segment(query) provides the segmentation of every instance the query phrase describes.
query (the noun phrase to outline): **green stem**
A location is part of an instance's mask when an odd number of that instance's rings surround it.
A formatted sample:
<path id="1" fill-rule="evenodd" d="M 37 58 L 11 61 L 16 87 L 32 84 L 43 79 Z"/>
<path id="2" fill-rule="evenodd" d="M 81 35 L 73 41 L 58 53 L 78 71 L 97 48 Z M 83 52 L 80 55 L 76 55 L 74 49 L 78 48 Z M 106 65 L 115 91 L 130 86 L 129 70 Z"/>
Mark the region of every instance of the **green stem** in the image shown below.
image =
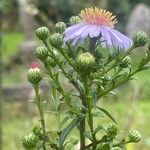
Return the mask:
<path id="1" fill-rule="evenodd" d="M 81 120 L 80 125 L 80 129 L 79 127 L 80 135 L 80 150 L 84 150 L 85 148 L 85 135 L 84 137 L 85 129 L 85 117 Z M 81 113 L 83 114 L 87 113 L 85 111 L 85 108 L 83 108 L 82 107 Z M 86 104 L 84 100 L 82 100 L 82 105 L 85 107 L 86 107 Z"/>
<path id="2" fill-rule="evenodd" d="M 103 140 L 103 138 L 99 140 L 97 140 L 94 144 L 93 142 L 86 146 L 85 145 L 85 149 L 88 149 L 94 146 L 95 145 L 97 145 L 104 142 L 108 142 L 110 140 L 106 140 L 105 137 Z"/>
<path id="3" fill-rule="evenodd" d="M 96 137 L 94 133 L 94 129 L 93 125 L 94 125 L 92 113 L 91 111 L 92 107 L 92 100 L 90 96 L 90 92 L 89 88 L 90 86 L 88 84 L 88 80 L 87 82 L 88 78 L 85 77 L 82 79 L 83 81 L 85 92 L 85 99 L 87 104 L 88 114 L 88 123 L 92 134 L 93 142 L 94 143 L 96 143 L 97 139 L 96 141 Z M 94 144 L 92 148 L 92 150 L 95 150 L 97 146 L 97 145 Z"/>
<path id="4" fill-rule="evenodd" d="M 121 146 L 132 142 L 128 141 L 122 142 L 121 140 L 121 142 L 114 144 L 113 143 L 113 147 L 116 147 Z"/>
<path id="5" fill-rule="evenodd" d="M 91 111 L 91 107 L 88 103 L 88 115 L 89 121 L 88 121 L 92 135 L 93 141 L 93 143 L 96 143 L 97 139 L 96 141 L 96 138 L 94 131 L 93 122 L 93 117 Z M 92 148 L 92 150 L 95 150 L 97 146 L 94 144 Z"/>
<path id="6" fill-rule="evenodd" d="M 135 49 L 135 48 L 133 45 L 125 54 L 120 60 L 119 62 L 117 61 L 114 63 L 100 74 L 100 76 L 102 76 L 117 66 L 119 65 L 117 64 L 123 60 L 121 59 L 123 59 L 131 53 L 131 51 Z M 105 66 L 109 64 L 112 60 L 107 62 L 106 61 Z"/>
<path id="7" fill-rule="evenodd" d="M 45 141 L 46 132 L 45 129 L 45 123 L 44 116 L 43 105 L 40 97 L 39 90 L 39 85 L 34 85 L 34 87 L 36 98 L 36 103 L 38 107 L 38 109 L 40 116 L 40 120 L 42 129 L 43 137 L 42 136 L 43 140 L 43 143 L 42 144 L 43 150 L 46 150 Z"/>

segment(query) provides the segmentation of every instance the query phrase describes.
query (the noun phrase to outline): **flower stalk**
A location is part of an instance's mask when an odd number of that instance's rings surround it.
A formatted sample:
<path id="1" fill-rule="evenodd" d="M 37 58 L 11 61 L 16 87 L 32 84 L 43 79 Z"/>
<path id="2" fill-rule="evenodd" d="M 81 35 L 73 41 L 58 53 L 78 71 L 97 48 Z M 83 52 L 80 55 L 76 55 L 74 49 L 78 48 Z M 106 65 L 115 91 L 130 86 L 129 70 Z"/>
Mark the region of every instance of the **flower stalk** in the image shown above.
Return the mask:
<path id="1" fill-rule="evenodd" d="M 42 146 L 43 150 L 46 150 L 46 145 L 45 147 L 46 141 L 45 143 L 46 133 L 45 124 L 44 113 L 43 104 L 41 100 L 41 98 L 39 92 L 39 85 L 37 84 L 38 85 L 34 85 L 35 94 L 36 98 L 36 102 L 38 109 L 40 117 L 40 119 L 42 130 L 42 137 L 43 141 Z"/>

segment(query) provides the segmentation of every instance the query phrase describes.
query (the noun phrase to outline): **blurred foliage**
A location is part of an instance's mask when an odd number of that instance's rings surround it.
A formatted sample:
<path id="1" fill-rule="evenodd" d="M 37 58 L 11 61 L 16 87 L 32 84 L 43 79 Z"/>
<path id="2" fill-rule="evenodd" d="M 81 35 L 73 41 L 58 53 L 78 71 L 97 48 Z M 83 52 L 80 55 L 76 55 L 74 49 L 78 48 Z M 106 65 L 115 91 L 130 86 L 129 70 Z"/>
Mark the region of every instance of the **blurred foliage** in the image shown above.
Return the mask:
<path id="1" fill-rule="evenodd" d="M 18 49 L 17 49 L 19 44 L 23 41 L 23 35 L 19 32 L 8 32 L 10 33 L 5 33 L 3 36 L 3 41 L 4 41 L 3 45 L 4 43 L 4 48 L 2 49 L 3 55 L 2 55 L 4 63 L 9 63 L 9 60 L 10 62 L 12 56 L 16 53 Z M 10 44 L 7 44 L 8 43 Z"/>
<path id="2" fill-rule="evenodd" d="M 109 10 L 113 12 L 117 17 L 119 21 L 118 28 L 122 30 L 122 32 L 127 21 L 129 15 L 132 10 L 136 4 L 140 3 L 144 3 L 150 6 L 150 1 L 148 0 L 31 0 L 35 6 L 36 7 L 37 7 L 39 11 L 45 15 L 46 17 L 54 22 L 57 22 L 61 20 L 68 21 L 68 18 L 72 16 L 73 15 L 77 15 L 80 11 L 82 8 L 87 7 L 95 6 L 108 9 Z M 18 9 L 18 0 L 1 0 L 0 3 L 0 10 L 3 11 L 4 16 L 6 17 L 7 21 L 4 21 L 4 28 L 7 29 L 11 28 L 12 31 L 13 27 L 12 25 L 16 26 L 17 25 L 16 22 L 18 19 L 18 14 L 19 16 Z M 41 24 L 45 24 L 39 16 L 36 16 L 37 21 Z"/>

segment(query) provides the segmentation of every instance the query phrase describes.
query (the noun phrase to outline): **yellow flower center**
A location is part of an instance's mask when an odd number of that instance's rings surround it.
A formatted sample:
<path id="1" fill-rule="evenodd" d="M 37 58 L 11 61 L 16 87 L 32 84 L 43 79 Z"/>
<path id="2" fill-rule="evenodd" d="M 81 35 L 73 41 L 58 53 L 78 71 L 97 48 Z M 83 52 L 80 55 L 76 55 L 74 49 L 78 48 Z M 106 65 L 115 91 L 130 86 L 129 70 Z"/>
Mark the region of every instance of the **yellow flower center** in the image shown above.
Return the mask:
<path id="1" fill-rule="evenodd" d="M 85 21 L 87 23 L 93 24 L 101 26 L 105 26 L 114 27 L 114 26 L 117 22 L 116 16 L 115 16 L 110 12 L 103 9 L 101 9 L 96 7 L 94 8 L 85 8 L 85 10 L 82 10 L 80 14 L 79 15 L 83 21 Z"/>

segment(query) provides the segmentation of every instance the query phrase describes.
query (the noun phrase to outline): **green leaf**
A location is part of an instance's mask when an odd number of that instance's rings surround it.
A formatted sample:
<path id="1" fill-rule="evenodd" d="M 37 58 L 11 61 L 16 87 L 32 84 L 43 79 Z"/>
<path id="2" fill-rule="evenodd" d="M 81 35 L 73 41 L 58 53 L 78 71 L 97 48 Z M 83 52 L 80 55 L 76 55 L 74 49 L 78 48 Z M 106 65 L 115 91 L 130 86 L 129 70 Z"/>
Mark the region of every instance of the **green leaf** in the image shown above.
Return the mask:
<path id="1" fill-rule="evenodd" d="M 71 118 L 68 116 L 66 117 L 61 121 L 60 126 L 62 126 Z"/>
<path id="2" fill-rule="evenodd" d="M 146 60 L 146 58 L 145 58 L 141 59 L 141 60 L 139 64 L 138 68 L 140 68 L 145 64 Z"/>
<path id="3" fill-rule="evenodd" d="M 75 118 L 74 118 L 69 125 L 65 128 L 64 129 L 61 133 L 59 141 L 59 149 L 62 149 L 63 148 L 63 144 L 65 140 L 68 135 L 72 130 L 74 127 L 78 125 L 78 123 L 83 119 L 81 118 L 83 117 L 79 116 Z"/>
<path id="4" fill-rule="evenodd" d="M 102 108 L 97 106 L 96 108 L 97 108 L 110 118 L 113 122 L 117 123 L 115 120 L 108 111 Z"/>
<path id="5" fill-rule="evenodd" d="M 98 125 L 98 126 L 94 131 L 95 134 L 99 132 L 99 131 L 103 129 L 103 126 L 102 125 Z"/>
<path id="6" fill-rule="evenodd" d="M 87 138 L 92 141 L 92 135 L 91 131 L 88 131 L 84 133 L 84 136 Z"/>
<path id="7" fill-rule="evenodd" d="M 149 70 L 150 69 L 150 65 L 145 65 L 147 66 L 143 66 L 140 70 L 140 71 Z"/>
<path id="8" fill-rule="evenodd" d="M 95 112 L 91 114 L 93 115 L 91 116 L 96 117 L 104 117 L 104 113 L 100 112 Z"/>

